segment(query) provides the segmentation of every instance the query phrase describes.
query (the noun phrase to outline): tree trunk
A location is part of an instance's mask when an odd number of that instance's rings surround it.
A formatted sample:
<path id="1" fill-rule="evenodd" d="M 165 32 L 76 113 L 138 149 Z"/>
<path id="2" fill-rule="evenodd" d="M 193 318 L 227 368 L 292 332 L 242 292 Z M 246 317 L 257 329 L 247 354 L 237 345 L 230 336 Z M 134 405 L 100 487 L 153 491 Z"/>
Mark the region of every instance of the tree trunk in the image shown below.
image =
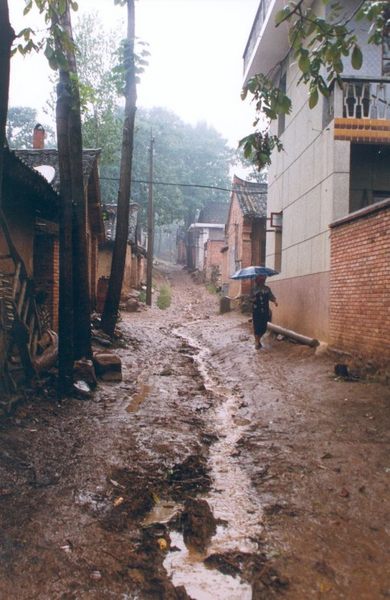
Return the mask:
<path id="1" fill-rule="evenodd" d="M 15 33 L 10 24 L 9 19 L 9 12 L 7 0 L 0 0 L 0 208 L 2 205 L 2 192 L 3 170 L 3 150 L 5 143 L 5 136 L 8 104 L 10 69 L 10 52 L 12 43 L 15 37 Z"/>
<path id="2" fill-rule="evenodd" d="M 74 311 L 74 359 L 78 360 L 84 357 L 88 358 L 92 357 L 91 344 L 91 329 L 90 316 L 91 308 L 89 278 L 89 255 L 87 239 L 87 216 L 86 193 L 84 189 L 82 132 L 80 110 L 80 97 L 78 87 L 75 83 L 77 79 L 77 66 L 74 51 L 68 50 L 67 55 L 68 69 L 74 78 L 71 88 L 71 109 L 69 115 L 69 134 L 70 157 L 71 180 L 73 207 L 73 279 Z M 63 17 L 62 24 L 68 36 L 72 40 L 72 31 L 69 6 Z"/>
<path id="3" fill-rule="evenodd" d="M 73 380 L 73 364 L 75 359 L 91 356 L 90 306 L 89 287 L 88 258 L 86 235 L 86 208 L 83 177 L 81 122 L 79 93 L 76 79 L 70 76 L 77 76 L 74 52 L 68 45 L 63 50 L 67 60 L 66 66 L 60 68 L 60 82 L 58 87 L 57 108 L 57 129 L 61 203 L 60 204 L 60 301 L 59 324 L 59 382 L 61 392 L 66 394 L 71 391 Z M 72 40 L 72 34 L 69 5 L 67 4 L 66 11 L 58 16 L 59 24 L 67 34 L 68 38 Z"/>
<path id="4" fill-rule="evenodd" d="M 68 132 L 69 116 L 71 108 L 70 74 L 61 69 L 59 82 L 57 89 L 56 121 L 57 131 L 58 155 L 60 179 L 60 252 L 59 260 L 60 264 L 59 301 L 59 389 L 60 393 L 65 395 L 71 392 L 73 381 L 74 344 L 73 337 L 74 326 L 73 303 L 73 280 L 72 237 L 73 216 L 69 136 Z"/>
<path id="5" fill-rule="evenodd" d="M 116 234 L 113 253 L 110 277 L 107 295 L 102 316 L 102 329 L 109 335 L 113 335 L 118 316 L 119 305 L 124 273 L 128 236 L 129 209 L 131 186 L 131 176 L 134 130 L 134 123 L 136 108 L 136 86 L 134 56 L 135 16 L 134 0 L 127 0 L 127 40 L 125 61 L 127 66 L 126 79 L 126 93 L 120 171 L 120 179 L 118 199 Z"/>

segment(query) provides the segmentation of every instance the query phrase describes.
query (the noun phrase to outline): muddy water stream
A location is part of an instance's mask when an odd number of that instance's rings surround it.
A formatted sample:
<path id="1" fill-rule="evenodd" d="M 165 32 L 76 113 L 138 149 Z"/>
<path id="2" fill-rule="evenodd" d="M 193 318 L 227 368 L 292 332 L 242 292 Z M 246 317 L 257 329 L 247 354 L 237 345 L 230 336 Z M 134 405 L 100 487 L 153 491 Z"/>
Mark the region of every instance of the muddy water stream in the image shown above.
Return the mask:
<path id="1" fill-rule="evenodd" d="M 214 600 L 218 598 L 229 598 L 229 600 L 250 600 L 252 596 L 251 586 L 238 578 L 223 574 L 216 570 L 207 568 L 204 564 L 204 559 L 212 554 L 233 551 L 251 553 L 256 552 L 256 545 L 250 540 L 260 534 L 262 526 L 262 515 L 261 508 L 255 501 L 252 488 L 248 477 L 235 461 L 233 456 L 236 449 L 236 444 L 246 427 L 236 416 L 241 399 L 234 391 L 221 387 L 213 377 L 207 349 L 200 346 L 197 341 L 177 329 L 175 334 L 198 352 L 193 357 L 208 392 L 212 394 L 215 400 L 215 408 L 209 417 L 219 441 L 210 446 L 209 465 L 211 470 L 212 488 L 208 493 L 202 496 L 209 504 L 216 519 L 223 520 L 226 524 L 218 526 L 206 553 L 202 554 L 186 546 L 180 533 L 174 531 L 170 532 L 172 543 L 176 550 L 168 554 L 164 564 L 175 586 L 184 585 L 188 594 L 195 600 Z M 157 506 L 147 521 L 164 522 L 163 513 L 170 517 L 173 507 L 166 503 L 165 508 Z"/>

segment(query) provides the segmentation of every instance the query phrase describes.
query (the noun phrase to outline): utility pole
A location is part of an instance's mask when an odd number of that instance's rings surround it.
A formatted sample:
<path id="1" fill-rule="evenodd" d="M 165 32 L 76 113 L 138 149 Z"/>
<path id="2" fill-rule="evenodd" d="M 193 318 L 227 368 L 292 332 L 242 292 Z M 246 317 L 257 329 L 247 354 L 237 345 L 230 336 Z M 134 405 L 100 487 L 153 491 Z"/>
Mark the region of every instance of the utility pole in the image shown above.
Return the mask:
<path id="1" fill-rule="evenodd" d="M 149 184 L 148 207 L 148 233 L 147 256 L 147 280 L 146 299 L 146 303 L 148 306 L 152 306 L 152 281 L 153 259 L 154 231 L 154 221 L 153 198 L 153 153 L 154 139 L 151 132 L 149 155 Z"/>

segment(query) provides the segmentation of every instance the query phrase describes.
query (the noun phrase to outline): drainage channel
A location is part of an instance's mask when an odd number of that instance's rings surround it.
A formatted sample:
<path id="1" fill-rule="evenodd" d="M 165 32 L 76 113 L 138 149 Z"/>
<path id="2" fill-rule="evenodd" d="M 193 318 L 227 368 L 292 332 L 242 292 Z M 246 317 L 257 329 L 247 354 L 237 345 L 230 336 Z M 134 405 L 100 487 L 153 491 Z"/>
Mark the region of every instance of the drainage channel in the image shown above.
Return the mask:
<path id="1" fill-rule="evenodd" d="M 223 574 L 216 570 L 207 568 L 204 563 L 206 557 L 216 553 L 221 554 L 231 551 L 246 553 L 256 553 L 257 547 L 251 539 L 258 537 L 262 528 L 262 512 L 260 506 L 256 503 L 249 478 L 232 457 L 235 451 L 237 442 L 245 430 L 236 415 L 241 399 L 229 390 L 221 387 L 212 377 L 209 362 L 209 352 L 194 339 L 182 333 L 177 329 L 175 334 L 198 352 L 193 357 L 207 390 L 216 398 L 217 404 L 211 418 L 218 441 L 210 446 L 209 463 L 212 485 L 212 490 L 200 497 L 208 501 L 215 518 L 227 524 L 218 526 L 205 554 L 186 547 L 182 534 L 175 531 L 170 531 L 171 545 L 175 550 L 168 553 L 164 565 L 175 586 L 184 586 L 188 594 L 195 600 L 214 600 L 218 598 L 229 598 L 229 600 L 250 600 L 252 596 L 251 586 L 239 578 Z M 157 505 L 148 518 L 148 522 L 167 522 L 172 515 L 179 511 L 181 507 L 172 503 L 165 503 L 161 506 Z"/>

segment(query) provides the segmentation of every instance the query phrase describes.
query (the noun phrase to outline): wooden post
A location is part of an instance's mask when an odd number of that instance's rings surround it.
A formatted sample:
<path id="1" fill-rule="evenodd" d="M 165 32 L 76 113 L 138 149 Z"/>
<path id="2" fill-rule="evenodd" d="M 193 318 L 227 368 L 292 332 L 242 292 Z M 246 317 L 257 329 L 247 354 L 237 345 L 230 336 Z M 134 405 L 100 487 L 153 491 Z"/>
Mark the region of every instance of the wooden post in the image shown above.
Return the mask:
<path id="1" fill-rule="evenodd" d="M 151 134 L 149 153 L 149 184 L 148 207 L 148 233 L 147 256 L 147 279 L 146 300 L 146 304 L 151 307 L 152 304 L 152 282 L 153 260 L 154 230 L 154 220 L 153 197 L 153 150 L 154 140 Z"/>

